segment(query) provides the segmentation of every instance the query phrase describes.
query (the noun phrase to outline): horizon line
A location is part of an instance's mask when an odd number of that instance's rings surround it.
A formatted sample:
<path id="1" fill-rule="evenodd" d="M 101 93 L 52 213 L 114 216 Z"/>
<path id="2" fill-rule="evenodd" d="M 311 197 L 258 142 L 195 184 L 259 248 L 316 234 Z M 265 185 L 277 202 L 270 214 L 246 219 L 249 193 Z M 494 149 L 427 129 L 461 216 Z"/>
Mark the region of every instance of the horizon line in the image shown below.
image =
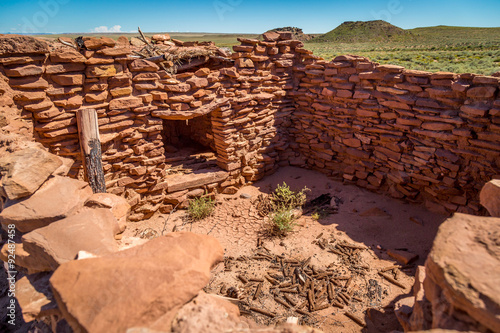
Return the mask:
<path id="1" fill-rule="evenodd" d="M 197 31 L 193 32 L 187 31 L 144 31 L 144 33 L 151 34 L 159 34 L 163 33 L 176 34 L 214 34 L 237 35 L 260 35 L 264 32 L 219 32 Z M 122 34 L 132 34 L 137 32 L 128 31 L 122 31 L 120 32 L 58 32 L 36 33 L 8 32 L 0 32 L 0 34 L 32 35 L 47 35 L 70 34 L 83 34 L 81 35 L 89 34 L 100 35 L 107 34 L 115 35 Z M 466 28 L 489 29 L 496 29 L 500 28 L 500 26 L 496 27 L 467 26 L 466 26 L 435 25 L 433 26 L 427 26 L 410 28 L 406 29 L 402 28 L 400 29 L 407 30 L 411 30 L 425 28 L 450 27 L 453 28 Z M 314 35 L 319 34 L 324 34 L 335 29 L 340 26 L 344 23 L 349 22 L 371 22 L 369 21 L 346 21 L 341 24 L 335 28 L 326 32 L 303 32 L 306 34 L 310 34 Z M 379 19 L 374 21 L 380 21 Z"/>

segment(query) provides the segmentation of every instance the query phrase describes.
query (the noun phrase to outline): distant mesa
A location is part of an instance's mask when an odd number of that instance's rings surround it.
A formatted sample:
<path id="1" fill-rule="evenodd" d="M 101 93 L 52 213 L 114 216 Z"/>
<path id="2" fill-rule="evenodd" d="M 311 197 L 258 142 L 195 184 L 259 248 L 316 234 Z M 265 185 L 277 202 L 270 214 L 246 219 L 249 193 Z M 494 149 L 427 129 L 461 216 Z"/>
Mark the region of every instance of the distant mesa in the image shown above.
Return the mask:
<path id="1" fill-rule="evenodd" d="M 376 20 L 374 21 L 347 21 L 343 23 L 336 28 L 314 39 L 315 42 L 345 42 L 349 43 L 356 42 L 366 42 L 390 40 L 396 40 L 412 38 L 413 34 L 409 31 L 400 28 L 382 20 Z"/>
<path id="2" fill-rule="evenodd" d="M 302 41 L 309 41 L 315 37 L 313 35 L 305 34 L 304 35 L 303 30 L 297 27 L 283 27 L 281 28 L 277 28 L 267 31 L 268 32 L 291 32 L 292 34 L 292 39 Z"/>

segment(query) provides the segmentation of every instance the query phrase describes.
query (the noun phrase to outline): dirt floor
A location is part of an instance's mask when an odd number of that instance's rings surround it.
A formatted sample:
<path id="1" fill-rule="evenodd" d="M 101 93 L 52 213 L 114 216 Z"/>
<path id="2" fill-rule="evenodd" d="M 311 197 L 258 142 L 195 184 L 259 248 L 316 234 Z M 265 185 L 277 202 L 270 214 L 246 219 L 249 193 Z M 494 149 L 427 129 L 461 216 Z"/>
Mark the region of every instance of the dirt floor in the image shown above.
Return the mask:
<path id="1" fill-rule="evenodd" d="M 209 234 L 218 239 L 225 250 L 225 260 L 214 268 L 213 277 L 205 291 L 237 298 L 242 314 L 266 325 L 286 321 L 288 317 L 298 317 L 301 324 L 319 328 L 326 332 L 388 332 L 401 329 L 394 314 L 394 302 L 411 292 L 416 265 L 423 265 L 440 224 L 447 217 L 427 211 L 424 207 L 403 202 L 329 179 L 321 173 L 287 166 L 251 186 L 242 187 L 235 195 L 218 195 L 218 204 L 212 216 L 198 222 L 188 222 L 185 211 L 177 211 L 170 215 L 156 215 L 148 220 L 129 224 L 122 241 L 126 247 L 128 237 L 139 236 L 146 238 L 173 230 Z M 298 221 L 294 230 L 285 237 L 268 237 L 266 231 L 270 229 L 267 219 L 260 216 L 256 205 L 259 194 L 272 192 L 276 185 L 284 182 L 297 191 L 305 186 L 311 190 L 307 192 L 308 201 L 326 193 L 333 197 L 332 206 L 328 203 L 320 209 L 320 213 L 326 209 L 334 213 L 316 219 L 312 217 L 314 210 L 305 213 Z M 400 264 L 387 254 L 388 250 L 396 250 L 415 254 L 419 257 L 407 265 Z M 396 285 L 380 275 L 380 271 L 401 286 Z M 354 315 L 361 324 L 348 317 L 346 313 Z M 260 314 L 258 310 L 263 310 L 269 314 Z"/>

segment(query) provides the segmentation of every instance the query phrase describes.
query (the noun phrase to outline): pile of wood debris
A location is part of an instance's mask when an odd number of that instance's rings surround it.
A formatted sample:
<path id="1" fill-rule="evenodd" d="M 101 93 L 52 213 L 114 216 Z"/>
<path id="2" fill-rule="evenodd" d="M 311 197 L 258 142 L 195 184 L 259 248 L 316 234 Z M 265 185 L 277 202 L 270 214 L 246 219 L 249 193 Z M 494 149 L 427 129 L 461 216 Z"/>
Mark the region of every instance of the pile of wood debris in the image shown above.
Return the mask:
<path id="1" fill-rule="evenodd" d="M 319 327 L 322 316 L 318 315 L 321 310 L 334 309 L 360 326 L 365 327 L 364 317 L 368 308 L 378 308 L 387 292 L 378 280 L 382 278 L 404 290 L 405 286 L 399 282 L 400 270 L 411 268 L 397 265 L 377 270 L 379 278 L 374 278 L 373 271 L 368 264 L 362 262 L 360 253 L 368 249 L 363 246 L 335 240 L 333 236 L 328 240 L 321 233 L 314 242 L 323 250 L 336 254 L 340 260 L 325 267 L 311 266 L 311 258 L 302 259 L 273 254 L 261 243 L 254 251 L 253 255 L 234 258 L 228 256 L 224 261 L 224 268 L 207 287 L 206 291 L 237 300 L 242 314 L 250 316 L 257 322 L 268 325 L 284 321 L 289 317 L 300 317 L 302 324 Z"/>
<path id="2" fill-rule="evenodd" d="M 150 38 L 146 37 L 139 27 L 138 27 L 139 37 L 132 37 L 130 41 L 126 40 L 127 45 L 134 54 L 128 57 L 142 58 L 157 64 L 164 70 L 172 74 L 185 71 L 203 65 L 211 67 L 232 64 L 231 52 L 218 47 L 212 42 L 185 42 L 170 38 L 169 34 L 162 34 L 154 35 Z M 58 41 L 67 46 L 80 50 L 84 49 L 84 37 L 77 37 L 74 41 L 67 38 L 61 37 Z M 212 66 L 207 65 L 211 62 Z"/>

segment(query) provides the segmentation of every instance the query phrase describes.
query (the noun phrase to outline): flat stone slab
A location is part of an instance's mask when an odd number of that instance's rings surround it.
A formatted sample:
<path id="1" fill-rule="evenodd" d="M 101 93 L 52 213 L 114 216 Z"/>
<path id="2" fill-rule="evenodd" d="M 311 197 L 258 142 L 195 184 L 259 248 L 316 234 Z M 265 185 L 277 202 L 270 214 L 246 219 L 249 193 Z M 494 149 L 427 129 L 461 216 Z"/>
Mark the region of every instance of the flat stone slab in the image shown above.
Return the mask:
<path id="1" fill-rule="evenodd" d="M 433 305 L 433 327 L 440 327 L 440 313 L 435 311 L 444 300 L 454 308 L 460 309 L 482 325 L 494 332 L 500 332 L 500 218 L 477 216 L 455 213 L 453 217 L 446 220 L 440 227 L 426 263 L 427 278 L 424 282 L 427 297 Z"/>
<path id="2" fill-rule="evenodd" d="M 487 209 L 491 216 L 496 217 L 500 217 L 500 180 L 492 180 L 485 184 L 480 193 L 480 203 Z"/>
<path id="3" fill-rule="evenodd" d="M 229 173 L 225 171 L 215 171 L 212 169 L 202 169 L 190 174 L 174 175 L 168 176 L 164 179 L 167 184 L 167 191 L 168 193 L 180 191 L 187 189 L 198 187 L 205 185 L 224 181 L 229 175 Z"/>
<path id="4" fill-rule="evenodd" d="M 211 269 L 215 264 L 223 259 L 223 249 L 217 240 L 211 236 L 182 232 L 175 232 L 151 240 L 141 245 L 98 258 L 92 258 L 68 262 L 60 266 L 49 280 L 60 310 L 75 332 L 126 332 L 129 328 L 140 327 L 163 332 L 170 332 L 172 321 L 180 307 L 192 299 L 209 282 Z"/>
<path id="5" fill-rule="evenodd" d="M 46 181 L 35 193 L 26 199 L 12 204 L 4 209 L 0 214 L 0 222 L 5 226 L 12 223 L 16 225 L 16 229 L 22 232 L 28 232 L 48 225 L 53 222 L 67 217 L 73 214 L 78 209 L 82 207 L 84 202 L 93 194 L 89 185 L 85 182 L 65 177 L 56 176 Z"/>
<path id="6" fill-rule="evenodd" d="M 27 322 L 46 316 L 55 315 L 60 315 L 57 305 L 53 297 L 53 294 L 50 288 L 49 281 L 51 274 L 47 273 L 40 273 L 38 274 L 24 276 L 16 282 L 16 298 L 22 310 L 23 319 Z"/>
<path id="7" fill-rule="evenodd" d="M 204 115 L 210 113 L 223 105 L 228 104 L 229 99 L 225 98 L 224 99 L 216 100 L 208 104 L 195 109 L 185 110 L 186 111 L 167 110 L 163 110 L 153 111 L 152 114 L 153 116 L 158 117 L 162 119 L 177 120 L 181 120 L 190 119 Z"/>
<path id="8" fill-rule="evenodd" d="M 115 241 L 114 236 L 117 226 L 117 222 L 111 211 L 106 208 L 87 208 L 81 212 L 62 220 L 57 221 L 45 227 L 37 229 L 22 236 L 23 247 L 37 263 L 42 264 L 47 271 L 54 270 L 62 264 L 74 260 L 80 251 L 85 251 L 97 255 L 103 255 L 112 253 L 118 251 L 118 247 Z"/>
<path id="9" fill-rule="evenodd" d="M 0 158 L 0 170 L 5 170 L 6 174 L 2 179 L 2 186 L 9 200 L 16 200 L 31 195 L 48 179 L 50 175 L 60 167 L 63 163 L 59 157 L 39 148 L 31 147 L 10 154 L 4 157 Z"/>

